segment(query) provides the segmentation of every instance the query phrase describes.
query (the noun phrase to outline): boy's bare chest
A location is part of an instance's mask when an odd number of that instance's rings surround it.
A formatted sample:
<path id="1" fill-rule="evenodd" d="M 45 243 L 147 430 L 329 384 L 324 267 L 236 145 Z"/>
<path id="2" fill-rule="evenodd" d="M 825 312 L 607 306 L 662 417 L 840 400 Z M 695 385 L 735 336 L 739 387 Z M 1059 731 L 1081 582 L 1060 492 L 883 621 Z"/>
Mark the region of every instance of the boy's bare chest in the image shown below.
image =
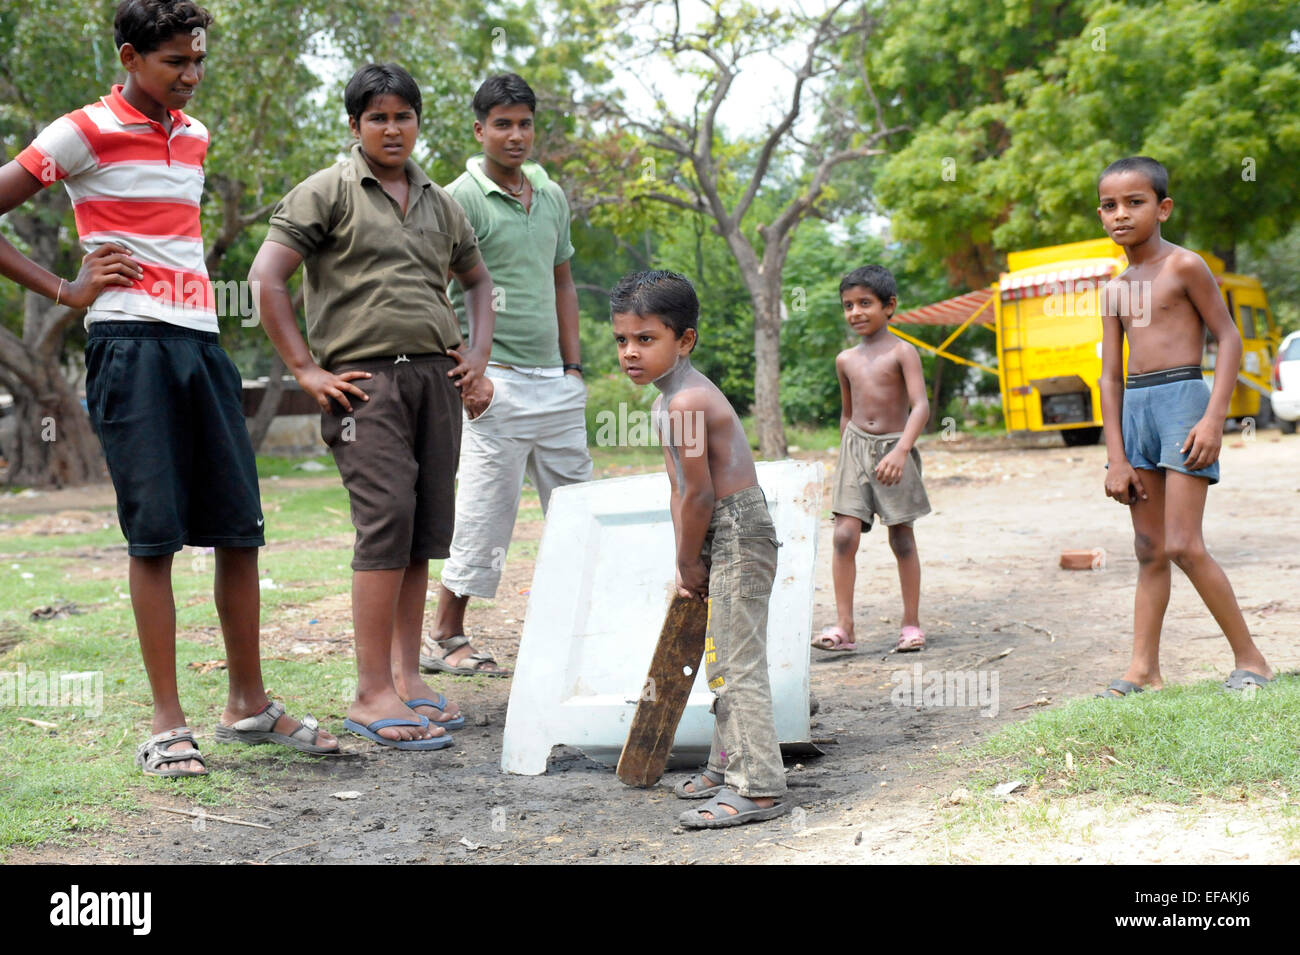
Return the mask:
<path id="1" fill-rule="evenodd" d="M 1183 283 L 1165 271 L 1149 269 L 1140 271 L 1129 270 L 1107 287 L 1109 311 L 1118 317 L 1126 330 L 1137 331 L 1150 328 L 1166 328 L 1172 325 L 1180 325 L 1185 321 L 1199 321 L 1200 317 L 1188 297 Z"/>
<path id="2" fill-rule="evenodd" d="M 881 396 L 887 396 L 905 387 L 901 367 L 892 349 L 873 352 L 865 350 L 850 352 L 845 368 L 851 391 L 856 395 L 860 393 Z"/>

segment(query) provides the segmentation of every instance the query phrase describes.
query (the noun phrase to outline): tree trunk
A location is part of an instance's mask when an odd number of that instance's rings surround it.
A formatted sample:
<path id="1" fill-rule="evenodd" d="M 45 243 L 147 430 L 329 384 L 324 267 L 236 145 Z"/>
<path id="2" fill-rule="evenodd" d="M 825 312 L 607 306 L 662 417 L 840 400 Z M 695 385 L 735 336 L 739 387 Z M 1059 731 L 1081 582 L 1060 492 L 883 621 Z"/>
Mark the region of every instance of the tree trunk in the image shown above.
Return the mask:
<path id="1" fill-rule="evenodd" d="M 247 422 L 250 436 L 250 441 L 255 453 L 259 453 L 278 410 L 284 388 L 283 377 L 287 369 L 278 353 L 274 353 L 268 383 L 262 400 L 253 418 Z"/>
<path id="2" fill-rule="evenodd" d="M 748 240 L 737 228 L 723 233 L 736 261 L 750 296 L 754 311 L 755 370 L 754 386 L 755 398 L 753 411 L 761 458 L 779 460 L 785 458 L 788 452 L 780 400 L 781 275 L 785 257 L 782 249 L 765 249 L 761 264 Z"/>
<path id="3" fill-rule="evenodd" d="M 5 384 L 14 396 L 15 433 L 4 449 L 9 465 L 8 484 L 62 487 L 104 480 L 105 469 L 101 450 L 88 416 L 74 390 L 65 378 L 56 355 L 41 362 L 28 352 L 32 362 L 21 380 L 5 374 Z"/>
<path id="4" fill-rule="evenodd" d="M 775 289 L 765 282 L 765 288 L 755 299 L 755 373 L 754 386 L 755 392 L 754 419 L 759 442 L 760 455 L 767 460 L 779 460 L 787 457 L 788 451 L 779 393 L 781 305 L 779 283 Z"/>
<path id="5" fill-rule="evenodd" d="M 936 355 L 932 371 L 932 382 L 931 415 L 927 430 L 932 433 L 940 430 L 943 408 L 941 401 L 941 391 L 944 367 L 946 360 L 941 356 Z"/>

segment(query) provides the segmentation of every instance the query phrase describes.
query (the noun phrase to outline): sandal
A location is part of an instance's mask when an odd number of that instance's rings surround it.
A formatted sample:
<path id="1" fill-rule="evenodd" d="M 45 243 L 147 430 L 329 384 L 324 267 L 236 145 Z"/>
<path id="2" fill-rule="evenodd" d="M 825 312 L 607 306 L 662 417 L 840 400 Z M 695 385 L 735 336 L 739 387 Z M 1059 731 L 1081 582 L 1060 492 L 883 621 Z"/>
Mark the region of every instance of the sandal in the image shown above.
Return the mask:
<path id="1" fill-rule="evenodd" d="M 1273 681 L 1253 671 L 1238 669 L 1231 673 L 1223 685 L 1224 689 L 1231 691 L 1243 691 L 1248 687 L 1259 688 Z"/>
<path id="2" fill-rule="evenodd" d="M 845 631 L 840 626 L 827 626 L 819 635 L 812 640 L 811 647 L 830 652 L 845 652 L 857 650 L 856 642 L 849 639 Z"/>
<path id="3" fill-rule="evenodd" d="M 257 713 L 228 725 L 219 723 L 214 732 L 215 741 L 226 743 L 240 743 L 252 745 L 267 743 L 282 745 L 313 755 L 336 755 L 341 752 L 337 742 L 331 747 L 317 745 L 320 734 L 318 723 L 312 715 L 305 715 L 298 728 L 291 733 L 285 734 L 274 731 L 275 724 L 287 711 L 282 703 L 273 701 Z"/>
<path id="4" fill-rule="evenodd" d="M 925 645 L 925 635 L 921 628 L 916 626 L 906 626 L 901 629 L 895 652 L 908 652 L 922 649 Z"/>
<path id="5" fill-rule="evenodd" d="M 420 653 L 419 664 L 422 669 L 432 672 L 436 671 L 459 675 L 479 675 L 497 677 L 510 675 L 510 671 L 502 669 L 482 669 L 487 662 L 497 666 L 495 659 L 486 652 L 476 651 L 462 661 L 471 665 L 451 665 L 446 662 L 447 655 L 459 648 L 470 644 L 470 640 L 462 634 L 458 634 L 443 640 L 431 639 L 438 649 L 433 653 Z"/>
<path id="6" fill-rule="evenodd" d="M 344 721 L 344 729 L 380 745 L 396 749 L 422 751 L 438 750 L 453 745 L 453 740 L 448 732 L 439 736 L 415 740 L 393 740 L 378 734 L 380 729 L 392 727 L 418 727 L 425 730 L 430 723 L 427 717 L 417 714 L 418 720 L 398 719 L 394 718 L 380 719 L 364 725 L 349 718 Z"/>
<path id="7" fill-rule="evenodd" d="M 1096 695 L 1096 698 L 1111 699 L 1118 699 L 1144 692 L 1143 686 L 1121 679 L 1114 679 L 1106 689 Z"/>
<path id="8" fill-rule="evenodd" d="M 445 711 L 447 700 L 444 694 L 438 693 L 436 701 L 428 698 L 417 698 L 403 701 L 407 706 L 413 710 L 420 706 L 427 706 L 437 710 L 440 714 Z M 432 725 L 440 726 L 449 731 L 463 728 L 466 722 L 462 713 L 448 720 L 429 719 Z"/>
<path id="9" fill-rule="evenodd" d="M 729 789 L 723 788 L 710 802 L 699 808 L 683 812 L 678 819 L 681 826 L 693 829 L 730 827 L 777 817 L 790 810 L 789 800 L 775 802 L 771 807 L 763 807 Z M 735 814 L 728 813 L 724 806 L 737 810 Z M 704 818 L 703 812 L 709 812 L 713 818 Z"/>
<path id="10" fill-rule="evenodd" d="M 691 799 L 710 798 L 723 790 L 724 786 L 724 780 L 716 778 L 706 769 L 701 773 L 678 782 L 674 789 L 674 793 L 678 798 Z M 694 789 L 688 790 L 684 787 L 691 785 Z"/>
<path id="11" fill-rule="evenodd" d="M 155 735 L 139 746 L 135 759 L 135 764 L 142 769 L 144 774 L 162 777 L 191 777 L 208 775 L 205 760 L 198 750 L 192 731 L 185 725 Z M 167 769 L 160 768 L 167 763 L 182 762 L 196 759 L 205 766 L 202 772 L 179 768 Z M 191 743 L 191 748 L 171 752 L 165 747 L 179 741 Z"/>

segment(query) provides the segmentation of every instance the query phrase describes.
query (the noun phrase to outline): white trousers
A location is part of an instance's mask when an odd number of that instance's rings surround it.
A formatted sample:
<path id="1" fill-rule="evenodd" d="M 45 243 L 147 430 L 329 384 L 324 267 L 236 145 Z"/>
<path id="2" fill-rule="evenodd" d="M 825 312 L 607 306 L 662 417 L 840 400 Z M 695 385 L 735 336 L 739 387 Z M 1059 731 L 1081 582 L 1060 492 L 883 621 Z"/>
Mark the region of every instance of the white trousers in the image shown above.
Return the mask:
<path id="1" fill-rule="evenodd" d="M 544 514 L 553 488 L 592 479 L 592 463 L 587 447 L 585 416 L 586 386 L 578 376 L 544 377 L 512 369 L 489 366 L 486 371 L 495 389 L 489 407 L 474 420 L 464 419 L 463 426 L 453 541 L 441 575 L 441 582 L 451 593 L 489 598 L 496 595 L 517 514 L 525 474 L 537 489 Z"/>

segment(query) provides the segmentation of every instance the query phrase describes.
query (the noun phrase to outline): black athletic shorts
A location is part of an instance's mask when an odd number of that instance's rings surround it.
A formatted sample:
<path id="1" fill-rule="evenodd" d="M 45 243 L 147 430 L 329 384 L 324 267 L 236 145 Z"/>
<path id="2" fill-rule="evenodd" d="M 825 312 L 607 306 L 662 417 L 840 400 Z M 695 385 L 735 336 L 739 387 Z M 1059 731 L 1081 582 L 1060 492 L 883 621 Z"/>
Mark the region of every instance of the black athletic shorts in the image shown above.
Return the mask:
<path id="1" fill-rule="evenodd" d="M 170 555 L 185 546 L 244 547 L 264 545 L 263 522 L 254 455 L 242 413 L 240 373 L 219 344 L 218 335 L 163 323 L 127 321 L 91 323 L 86 351 L 88 411 L 101 442 L 116 493 L 119 520 L 131 557 Z"/>

